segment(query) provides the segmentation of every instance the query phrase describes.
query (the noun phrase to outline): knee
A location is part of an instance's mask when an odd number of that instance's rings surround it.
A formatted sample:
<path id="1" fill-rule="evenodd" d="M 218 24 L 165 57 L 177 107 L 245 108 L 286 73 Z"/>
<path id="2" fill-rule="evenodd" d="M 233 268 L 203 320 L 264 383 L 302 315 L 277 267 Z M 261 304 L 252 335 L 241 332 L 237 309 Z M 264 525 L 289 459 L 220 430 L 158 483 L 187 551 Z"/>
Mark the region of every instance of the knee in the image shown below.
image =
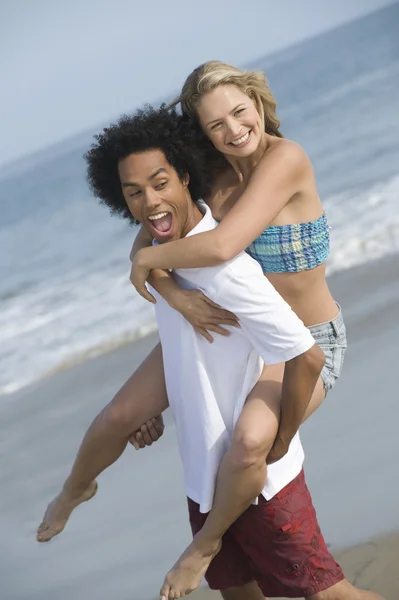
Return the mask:
<path id="1" fill-rule="evenodd" d="M 270 445 L 266 439 L 256 431 L 236 431 L 233 437 L 231 445 L 231 451 L 234 462 L 242 468 L 246 468 L 264 466 Z"/>

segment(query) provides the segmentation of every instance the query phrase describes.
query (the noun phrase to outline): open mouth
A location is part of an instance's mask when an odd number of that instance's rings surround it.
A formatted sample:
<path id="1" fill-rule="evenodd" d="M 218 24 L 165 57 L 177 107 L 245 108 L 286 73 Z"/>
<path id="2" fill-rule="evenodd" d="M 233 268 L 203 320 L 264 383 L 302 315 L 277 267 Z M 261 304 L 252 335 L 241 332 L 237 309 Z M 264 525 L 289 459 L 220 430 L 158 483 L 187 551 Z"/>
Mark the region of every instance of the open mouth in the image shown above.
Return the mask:
<path id="1" fill-rule="evenodd" d="M 236 140 L 231 142 L 229 142 L 229 145 L 236 148 L 241 148 L 246 145 L 249 141 L 252 130 L 250 130 L 247 132 L 242 136 Z"/>
<path id="2" fill-rule="evenodd" d="M 166 237 L 171 234 L 172 228 L 172 223 L 173 221 L 171 212 L 162 212 L 157 214 L 148 216 L 148 220 L 151 226 L 155 231 L 158 237 Z"/>

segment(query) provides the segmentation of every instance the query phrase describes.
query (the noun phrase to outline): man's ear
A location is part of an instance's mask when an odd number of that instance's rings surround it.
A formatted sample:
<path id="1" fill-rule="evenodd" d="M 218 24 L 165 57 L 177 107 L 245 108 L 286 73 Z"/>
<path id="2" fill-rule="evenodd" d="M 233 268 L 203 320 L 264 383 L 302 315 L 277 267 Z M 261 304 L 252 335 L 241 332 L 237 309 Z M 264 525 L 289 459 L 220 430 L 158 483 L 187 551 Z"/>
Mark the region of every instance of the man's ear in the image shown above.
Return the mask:
<path id="1" fill-rule="evenodd" d="M 187 188 L 190 182 L 190 176 L 187 174 L 186 174 L 182 181 L 183 185 Z"/>

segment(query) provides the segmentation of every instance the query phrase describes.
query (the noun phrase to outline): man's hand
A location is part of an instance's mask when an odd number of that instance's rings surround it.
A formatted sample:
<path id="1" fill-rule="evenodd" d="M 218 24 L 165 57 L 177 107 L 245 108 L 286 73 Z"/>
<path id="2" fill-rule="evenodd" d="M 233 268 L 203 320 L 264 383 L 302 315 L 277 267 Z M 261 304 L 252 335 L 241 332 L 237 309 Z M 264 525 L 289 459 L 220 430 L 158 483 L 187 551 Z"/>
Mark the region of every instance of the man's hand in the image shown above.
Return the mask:
<path id="1" fill-rule="evenodd" d="M 270 451 L 266 459 L 266 463 L 269 464 L 276 462 L 282 458 L 287 454 L 289 448 L 290 442 L 287 443 L 280 439 L 278 433 Z"/>
<path id="2" fill-rule="evenodd" d="M 163 435 L 164 431 L 164 424 L 162 415 L 160 415 L 147 422 L 138 430 L 130 436 L 129 441 L 134 447 L 137 450 L 146 446 L 151 446 L 155 442 Z"/>
<path id="3" fill-rule="evenodd" d="M 213 343 L 213 338 L 210 332 L 226 336 L 230 336 L 230 332 L 221 325 L 240 328 L 238 320 L 235 314 L 224 309 L 206 296 L 199 290 L 180 290 L 169 302 L 170 306 L 182 314 L 182 315 L 195 329 L 202 336 L 209 342 Z"/>

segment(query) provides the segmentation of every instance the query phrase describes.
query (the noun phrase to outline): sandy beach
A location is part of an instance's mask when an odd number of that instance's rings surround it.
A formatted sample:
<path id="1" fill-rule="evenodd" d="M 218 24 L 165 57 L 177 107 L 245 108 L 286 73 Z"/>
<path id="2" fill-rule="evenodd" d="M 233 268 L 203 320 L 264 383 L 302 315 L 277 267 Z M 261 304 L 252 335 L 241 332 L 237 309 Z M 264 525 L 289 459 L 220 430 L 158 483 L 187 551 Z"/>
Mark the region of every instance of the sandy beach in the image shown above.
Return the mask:
<path id="1" fill-rule="evenodd" d="M 0 531 L 0 580 L 1 600 L 110 600 L 147 600 L 156 597 L 164 575 L 190 538 L 174 428 L 167 413 L 165 435 L 159 443 L 138 454 L 130 447 L 120 460 L 99 479 L 99 491 L 96 498 L 76 511 L 64 533 L 47 545 L 39 545 L 35 540 L 35 530 L 48 503 L 59 489 L 68 472 L 80 439 L 94 416 L 108 401 L 156 342 L 156 334 L 56 374 L 14 394 L 2 397 L 0 403 Z M 325 537 L 352 582 L 385 595 L 386 600 L 396 600 L 399 596 L 399 500 L 399 450 L 396 442 L 399 411 L 397 384 L 397 356 L 399 329 L 399 268 L 396 256 L 331 276 L 330 284 L 336 298 L 341 303 L 348 328 L 349 346 L 342 380 L 322 407 L 303 428 L 307 478 Z M 201 590 L 192 596 L 199 600 L 215 596 L 209 591 Z"/>

